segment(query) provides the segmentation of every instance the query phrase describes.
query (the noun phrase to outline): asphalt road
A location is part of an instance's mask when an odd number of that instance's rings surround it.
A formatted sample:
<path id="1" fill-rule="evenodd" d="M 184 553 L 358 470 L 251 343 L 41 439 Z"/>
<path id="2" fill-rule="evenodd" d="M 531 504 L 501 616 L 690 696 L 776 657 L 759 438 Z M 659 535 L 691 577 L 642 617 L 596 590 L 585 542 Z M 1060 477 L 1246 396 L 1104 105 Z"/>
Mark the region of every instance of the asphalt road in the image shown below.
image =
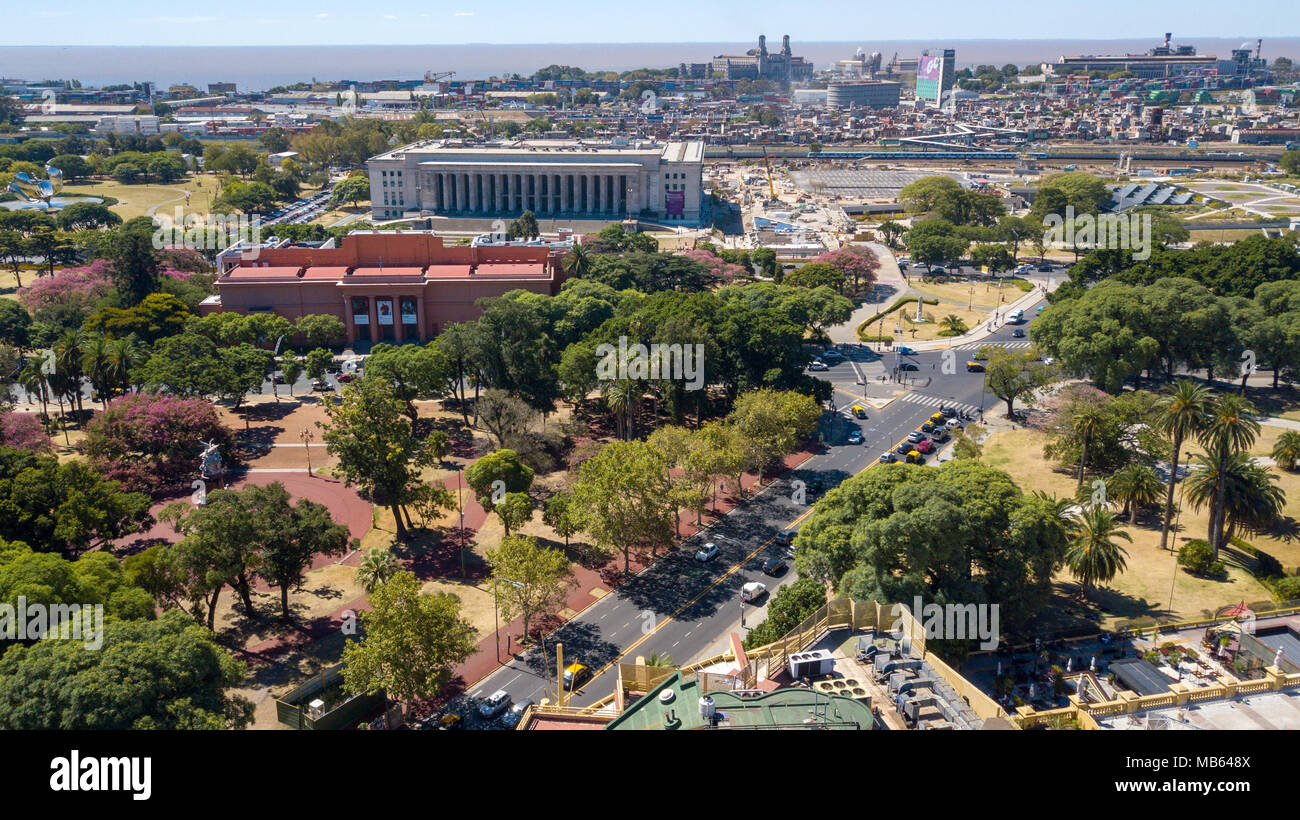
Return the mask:
<path id="1" fill-rule="evenodd" d="M 918 368 L 907 373 L 913 388 L 880 410 L 867 407 L 867 420 L 853 418 L 848 408 L 862 392 L 857 373 L 876 382 L 893 369 L 895 355 L 851 348 L 845 361 L 818 375 L 834 383 L 836 411 L 822 417 L 827 449 L 781 477 L 702 533 L 697 534 L 565 624 L 545 642 L 545 656 L 538 647 L 513 659 L 454 700 L 451 707 L 466 715 L 468 726 L 487 728 L 472 707 L 497 690 L 505 688 L 515 703 L 526 698 L 537 702 L 548 695 L 547 664 L 554 691 L 555 642 L 564 643 L 564 664 L 583 663 L 594 673 L 569 697 L 569 705 L 584 706 L 609 695 L 616 681 L 616 663 L 655 653 L 669 654 L 677 665 L 691 662 L 741 628 L 741 586 L 759 580 L 769 588 L 759 607 L 745 605 L 745 623 L 751 627 L 762 621 L 762 610 L 779 587 L 796 579 L 792 565 L 776 579 L 762 574 L 762 561 L 785 552 L 773 537 L 802 518 L 823 492 L 871 465 L 935 412 L 941 401 L 977 411 L 998 401 L 983 394 L 983 374 L 966 372 L 965 361 L 981 343 L 1025 347 L 1029 340 L 1012 337 L 1012 327 L 1002 326 L 984 341 L 956 351 L 956 373 L 942 373 L 944 351 L 925 352 L 902 358 Z M 794 501 L 797 480 L 806 484 L 816 476 L 825 483 L 822 493 L 808 493 L 803 504 Z M 696 561 L 693 553 L 705 542 L 717 543 L 721 551 L 709 562 Z M 863 432 L 864 444 L 849 445 L 846 438 L 855 427 Z M 1026 309 L 1026 328 L 1036 315 L 1037 302 Z"/>

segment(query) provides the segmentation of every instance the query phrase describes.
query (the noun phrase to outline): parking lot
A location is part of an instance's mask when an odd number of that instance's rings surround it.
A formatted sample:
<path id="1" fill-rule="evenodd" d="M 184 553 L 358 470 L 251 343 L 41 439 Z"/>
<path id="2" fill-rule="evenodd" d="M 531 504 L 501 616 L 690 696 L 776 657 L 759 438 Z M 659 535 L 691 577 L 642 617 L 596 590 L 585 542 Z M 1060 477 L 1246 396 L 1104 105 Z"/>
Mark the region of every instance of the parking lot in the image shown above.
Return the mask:
<path id="1" fill-rule="evenodd" d="M 299 200 L 267 215 L 263 224 L 267 226 L 279 224 L 303 224 L 317 218 L 327 210 L 332 193 L 332 188 L 326 188 L 321 191 L 308 197 Z"/>

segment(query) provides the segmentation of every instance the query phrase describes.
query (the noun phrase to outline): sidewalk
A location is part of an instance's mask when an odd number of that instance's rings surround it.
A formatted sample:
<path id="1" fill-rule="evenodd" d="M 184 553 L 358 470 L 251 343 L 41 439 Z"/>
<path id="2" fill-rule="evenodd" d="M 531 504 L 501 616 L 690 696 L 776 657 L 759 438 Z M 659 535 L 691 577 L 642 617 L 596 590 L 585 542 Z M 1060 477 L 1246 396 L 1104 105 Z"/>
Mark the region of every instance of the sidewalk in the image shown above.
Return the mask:
<path id="1" fill-rule="evenodd" d="M 906 346 L 918 351 L 929 351 L 942 350 L 986 339 L 999 328 L 1007 325 L 1005 318 L 1009 312 L 1018 309 L 1026 309 L 1044 297 L 1044 289 L 1036 288 L 1012 303 L 989 311 L 985 320 L 971 330 L 961 336 L 915 342 L 906 342 Z M 994 315 L 1000 316 L 1000 321 L 994 322 Z"/>

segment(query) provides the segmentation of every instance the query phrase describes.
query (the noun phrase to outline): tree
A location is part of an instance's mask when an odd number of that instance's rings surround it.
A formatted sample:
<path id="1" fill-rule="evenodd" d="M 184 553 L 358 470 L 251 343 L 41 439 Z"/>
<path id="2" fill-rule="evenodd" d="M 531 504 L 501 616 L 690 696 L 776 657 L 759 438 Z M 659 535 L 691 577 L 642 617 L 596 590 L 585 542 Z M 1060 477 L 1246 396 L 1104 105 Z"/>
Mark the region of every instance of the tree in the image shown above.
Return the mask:
<path id="1" fill-rule="evenodd" d="M 598 549 L 604 551 L 622 551 L 625 561 L 625 574 L 630 574 L 630 551 L 638 545 L 652 549 L 670 544 L 673 527 L 668 470 L 661 454 L 646 442 L 630 441 L 607 443 L 596 455 L 582 463 L 573 493 L 573 505 L 584 530 Z"/>
<path id="2" fill-rule="evenodd" d="M 968 328 L 966 324 L 960 317 L 955 314 L 949 314 L 940 321 L 940 326 L 945 329 L 938 335 L 945 336 L 958 336 L 967 332 Z"/>
<path id="3" fill-rule="evenodd" d="M 1240 396 L 1230 394 L 1221 397 L 1211 403 L 1206 422 L 1198 437 L 1215 464 L 1214 472 L 1216 481 L 1210 521 L 1210 542 L 1217 554 L 1223 545 L 1223 532 L 1227 525 L 1227 481 L 1229 462 L 1234 456 L 1249 450 L 1258 434 L 1260 426 L 1256 418 L 1257 412 L 1251 403 Z"/>
<path id="4" fill-rule="evenodd" d="M 15 645 L 0 656 L 0 727 L 7 729 L 48 730 L 146 730 L 243 729 L 253 721 L 253 703 L 229 692 L 245 678 L 246 667 L 218 645 L 210 632 L 190 622 L 182 613 L 170 610 L 155 620 L 122 620 L 110 617 L 104 622 L 103 644 L 99 651 L 86 651 L 79 642 L 59 640 L 38 641 L 29 646 Z"/>
<path id="5" fill-rule="evenodd" d="M 743 394 L 738 398 L 728 419 L 735 426 L 750 454 L 750 467 L 761 476 L 782 457 L 798 448 L 805 438 L 813 432 L 822 414 L 821 407 L 810 396 L 788 391 L 775 391 L 767 388 Z"/>
<path id="6" fill-rule="evenodd" d="M 291 617 L 288 598 L 290 589 L 300 589 L 316 555 L 337 556 L 345 554 L 356 542 L 350 539 L 348 527 L 336 523 L 325 506 L 304 498 L 291 505 L 289 494 L 278 481 L 265 486 L 251 485 L 240 492 L 248 514 L 261 531 L 260 561 L 257 573 L 265 582 L 280 589 L 282 617 L 287 620 Z"/>
<path id="7" fill-rule="evenodd" d="M 569 547 L 569 539 L 580 530 L 580 524 L 575 518 L 572 493 L 568 491 L 560 491 L 548 498 L 543 506 L 543 523 L 551 528 L 556 534 L 565 539 L 565 547 Z"/>
<path id="8" fill-rule="evenodd" d="M 437 696 L 450 681 L 452 669 L 473 654 L 475 630 L 461 615 L 461 602 L 457 596 L 447 593 L 424 594 L 420 592 L 420 583 L 412 572 L 401 571 L 377 587 L 371 596 L 373 611 L 360 613 L 363 638 L 346 643 L 343 653 L 344 688 L 350 694 L 386 692 L 389 697 L 408 704 L 416 699 Z"/>
<path id="9" fill-rule="evenodd" d="M 370 183 L 368 178 L 363 176 L 345 178 L 334 186 L 330 203 L 333 208 L 345 203 L 350 203 L 354 208 L 364 201 L 370 201 Z"/>
<path id="10" fill-rule="evenodd" d="M 122 229 L 112 232 L 101 246 L 106 257 L 110 260 L 112 280 L 128 306 L 133 306 L 157 290 L 160 267 L 153 246 L 152 234 L 142 230 L 128 229 L 125 225 Z"/>
<path id="11" fill-rule="evenodd" d="M 1213 451 L 1195 457 L 1195 465 L 1186 478 L 1186 495 L 1195 510 L 1209 506 L 1212 513 L 1208 538 L 1210 545 L 1219 544 L 1219 549 L 1240 530 L 1254 533 L 1265 531 L 1273 525 L 1284 509 L 1286 496 L 1274 483 L 1278 477 L 1250 461 L 1244 452 L 1231 452 L 1225 458 Z M 1218 514 L 1214 514 L 1215 504 L 1223 504 Z"/>
<path id="12" fill-rule="evenodd" d="M 87 424 L 84 448 L 90 462 L 107 477 L 119 481 L 130 490 L 155 491 L 188 486 L 198 469 L 198 457 L 205 441 L 215 443 L 231 465 L 233 441 L 230 430 L 223 425 L 213 406 L 208 401 L 147 393 L 139 393 L 119 397 Z"/>
<path id="13" fill-rule="evenodd" d="M 1105 482 L 1108 496 L 1123 503 L 1130 517 L 1130 525 L 1136 525 L 1139 509 L 1159 503 L 1161 493 L 1165 488 L 1154 469 L 1149 466 L 1135 463 L 1130 463 L 1117 471 Z"/>
<path id="14" fill-rule="evenodd" d="M 291 351 L 280 358 L 280 370 L 289 391 L 289 395 L 293 396 L 293 389 L 294 385 L 304 372 L 304 365 L 301 359 L 295 355 Z"/>
<path id="15" fill-rule="evenodd" d="M 207 627 L 215 630 L 215 614 L 221 593 L 227 584 L 239 594 L 246 618 L 256 618 L 251 596 L 252 582 L 262 565 L 261 546 L 267 533 L 255 515 L 244 491 L 225 489 L 207 492 L 204 505 L 191 507 L 184 501 L 172 502 L 159 513 L 159 519 L 170 523 L 184 538 L 171 548 L 170 560 L 183 569 L 182 576 L 187 578 L 186 586 L 190 600 L 201 601 L 207 612 Z"/>
<path id="16" fill-rule="evenodd" d="M 1079 464 L 1078 486 L 1082 487 L 1087 465 L 1089 444 L 1097 436 L 1105 422 L 1102 409 L 1095 405 L 1088 405 L 1079 409 L 1073 421 L 1073 428 L 1075 433 L 1081 441 L 1082 449 Z"/>
<path id="17" fill-rule="evenodd" d="M 154 521 L 149 513 L 149 499 L 142 494 L 122 492 L 117 481 L 107 481 L 83 460 L 75 460 L 60 464 L 55 458 L 6 445 L 0 447 L 0 538 L 23 542 L 36 551 L 75 554 L 150 527 Z"/>
<path id="18" fill-rule="evenodd" d="M 541 546 L 535 537 L 506 535 L 497 548 L 487 552 L 487 559 L 492 571 L 491 584 L 493 593 L 501 603 L 502 615 L 508 622 L 518 616 L 523 618 L 523 636 L 527 639 L 530 635 L 530 624 L 534 617 L 564 603 L 568 590 L 577 583 L 569 563 L 563 552 L 557 549 Z"/>
<path id="19" fill-rule="evenodd" d="M 858 600 L 910 601 L 917 595 L 933 601 L 999 602 L 1002 629 L 1026 628 L 1051 601 L 1053 576 L 1063 559 L 1066 533 L 1053 505 L 1040 497 L 1022 493 L 1006 473 L 971 459 L 949 461 L 938 468 L 898 464 L 879 466 L 848 479 L 820 500 L 800 529 L 795 563 L 800 577 L 814 579 Z"/>
<path id="20" fill-rule="evenodd" d="M 1292 430 L 1281 433 L 1271 452 L 1271 456 L 1279 467 L 1289 472 L 1296 471 L 1297 462 L 1300 458 L 1300 432 Z"/>
<path id="21" fill-rule="evenodd" d="M 521 438 L 525 435 L 537 414 L 531 407 L 504 390 L 494 388 L 485 391 L 477 403 L 478 418 L 481 424 L 496 441 L 498 448 L 519 444 Z"/>
<path id="22" fill-rule="evenodd" d="M 376 547 L 368 550 L 358 567 L 355 574 L 355 581 L 361 585 L 367 594 L 371 594 L 382 584 L 391 578 L 400 568 L 400 564 L 397 559 L 387 548 Z"/>
<path id="23" fill-rule="evenodd" d="M 507 535 L 532 519 L 534 508 L 532 500 L 525 492 L 513 492 L 506 494 L 499 504 L 494 505 L 493 510 L 501 520 L 504 530 Z"/>
<path id="24" fill-rule="evenodd" d="M 1014 417 L 1014 402 L 1024 396 L 1030 396 L 1038 390 L 1051 384 L 1056 376 L 1055 368 L 1041 361 L 1036 353 L 1031 350 L 1018 351 L 1002 347 L 992 347 L 986 366 L 986 384 L 989 391 L 1007 404 L 1007 417 Z"/>
<path id="25" fill-rule="evenodd" d="M 747 649 L 753 649 L 779 640 L 792 631 L 827 603 L 826 586 L 813 578 L 801 578 L 776 590 L 767 609 L 767 617 L 745 635 L 743 646 Z"/>
<path id="26" fill-rule="evenodd" d="M 329 453 L 339 459 L 338 467 L 348 486 L 359 485 L 377 504 L 389 507 L 394 517 L 396 534 L 399 540 L 407 538 L 403 507 L 416 487 L 420 468 L 432 462 L 422 443 L 416 436 L 411 421 L 403 414 L 404 406 L 391 383 L 377 379 L 365 378 L 346 387 L 338 404 L 327 403 L 324 408 L 329 422 L 323 426 L 323 437 Z"/>
<path id="27" fill-rule="evenodd" d="M 1082 583 L 1085 597 L 1090 596 L 1092 588 L 1095 584 L 1108 582 L 1125 569 L 1127 552 L 1119 541 L 1132 542 L 1131 536 L 1119 528 L 1118 521 L 1110 511 L 1101 505 L 1083 509 L 1074 516 L 1067 540 L 1068 544 L 1065 554 L 1065 561 L 1071 572 Z"/>
<path id="28" fill-rule="evenodd" d="M 1162 398 L 1159 405 L 1160 412 L 1155 421 L 1155 428 L 1172 441 L 1171 467 L 1162 524 L 1160 548 L 1166 549 L 1168 535 L 1173 519 L 1174 491 L 1178 476 L 1178 464 L 1183 443 L 1188 439 L 1198 436 L 1206 421 L 1209 398 L 1209 389 L 1188 379 L 1179 379 L 1174 384 L 1167 395 Z"/>
<path id="29" fill-rule="evenodd" d="M 294 329 L 305 341 L 309 346 L 317 348 L 328 348 L 340 343 L 346 339 L 346 327 L 341 319 L 331 314 L 310 314 L 300 317 L 294 324 Z"/>
<path id="30" fill-rule="evenodd" d="M 527 493 L 533 482 L 534 470 L 521 462 L 516 452 L 508 449 L 500 449 L 479 459 L 466 470 L 465 479 L 481 506 L 490 513 L 497 502 L 510 493 Z"/>
<path id="31" fill-rule="evenodd" d="M 333 355 L 330 351 L 318 347 L 308 352 L 304 357 L 304 364 L 307 376 L 313 380 L 319 380 L 323 378 L 327 369 L 333 363 Z"/>
<path id="32" fill-rule="evenodd" d="M 839 293 L 843 291 L 846 280 L 846 276 L 844 272 L 826 262 L 809 262 L 786 274 L 781 281 L 783 285 L 811 288 L 826 286 Z"/>

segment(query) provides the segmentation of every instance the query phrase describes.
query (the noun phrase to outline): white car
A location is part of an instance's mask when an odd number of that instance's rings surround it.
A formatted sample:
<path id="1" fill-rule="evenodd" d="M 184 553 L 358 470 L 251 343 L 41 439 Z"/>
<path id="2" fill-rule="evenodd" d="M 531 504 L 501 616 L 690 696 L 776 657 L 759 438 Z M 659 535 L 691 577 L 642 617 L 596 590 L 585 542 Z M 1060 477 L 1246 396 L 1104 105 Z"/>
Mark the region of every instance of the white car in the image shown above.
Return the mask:
<path id="1" fill-rule="evenodd" d="M 714 543 L 708 542 L 695 553 L 696 560 L 703 562 L 709 561 L 717 555 L 719 551 L 719 547 Z"/>
<path id="2" fill-rule="evenodd" d="M 504 690 L 498 690 L 488 696 L 479 707 L 480 715 L 485 719 L 490 719 L 495 717 L 504 711 L 509 707 L 511 699 L 509 694 Z"/>
<path id="3" fill-rule="evenodd" d="M 828 370 L 828 366 L 824 363 L 820 361 L 814 361 L 809 365 L 809 369 L 813 371 L 824 371 Z"/>

